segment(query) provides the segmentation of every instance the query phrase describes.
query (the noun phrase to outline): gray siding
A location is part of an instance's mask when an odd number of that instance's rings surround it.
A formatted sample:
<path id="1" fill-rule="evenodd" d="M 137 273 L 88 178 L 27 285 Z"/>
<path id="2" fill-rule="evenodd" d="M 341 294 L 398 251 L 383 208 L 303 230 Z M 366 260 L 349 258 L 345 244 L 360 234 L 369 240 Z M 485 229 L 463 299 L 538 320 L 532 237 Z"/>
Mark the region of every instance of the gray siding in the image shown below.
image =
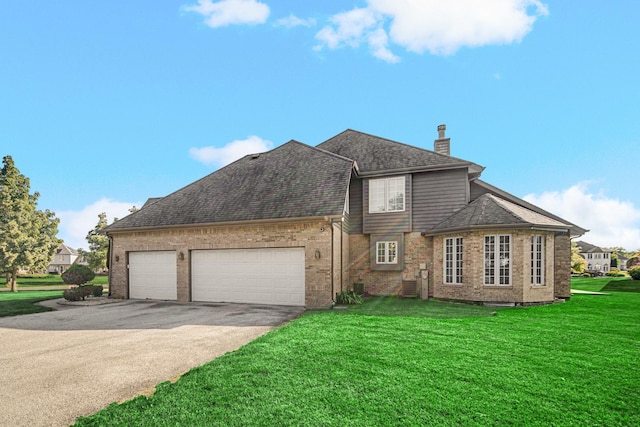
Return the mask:
<path id="1" fill-rule="evenodd" d="M 470 201 L 476 200 L 479 197 L 486 193 L 487 193 L 487 189 L 481 186 L 476 184 L 475 182 L 471 182 L 470 185 Z"/>
<path id="2" fill-rule="evenodd" d="M 405 175 L 405 209 L 403 212 L 381 213 L 369 213 L 369 194 L 368 179 L 363 181 L 362 192 L 363 200 L 362 204 L 363 218 L 363 234 L 395 232 L 411 232 L 412 186 L 412 182 L 411 175 Z"/>
<path id="3" fill-rule="evenodd" d="M 349 234 L 363 234 L 363 207 L 362 180 L 352 177 L 349 189 L 349 226 L 348 228 Z"/>
<path id="4" fill-rule="evenodd" d="M 469 201 L 469 187 L 466 169 L 451 170 L 417 173 L 413 175 L 413 231 L 424 231 L 432 227 L 466 205 Z"/>

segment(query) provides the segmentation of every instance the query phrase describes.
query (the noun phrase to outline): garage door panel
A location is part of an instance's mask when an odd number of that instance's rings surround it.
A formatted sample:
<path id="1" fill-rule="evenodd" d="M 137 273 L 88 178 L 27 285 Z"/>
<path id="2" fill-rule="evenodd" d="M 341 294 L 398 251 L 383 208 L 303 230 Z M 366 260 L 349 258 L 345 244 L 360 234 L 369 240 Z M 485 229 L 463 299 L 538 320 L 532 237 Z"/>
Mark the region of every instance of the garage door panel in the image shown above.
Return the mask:
<path id="1" fill-rule="evenodd" d="M 266 248 L 256 249 L 192 250 L 192 301 L 203 301 L 293 305 L 304 305 L 305 287 L 304 248 Z"/>
<path id="2" fill-rule="evenodd" d="M 142 252 L 129 252 L 129 297 L 135 299 L 150 299 L 173 300 L 177 300 L 177 279 L 176 256 L 175 251 L 146 251 Z"/>

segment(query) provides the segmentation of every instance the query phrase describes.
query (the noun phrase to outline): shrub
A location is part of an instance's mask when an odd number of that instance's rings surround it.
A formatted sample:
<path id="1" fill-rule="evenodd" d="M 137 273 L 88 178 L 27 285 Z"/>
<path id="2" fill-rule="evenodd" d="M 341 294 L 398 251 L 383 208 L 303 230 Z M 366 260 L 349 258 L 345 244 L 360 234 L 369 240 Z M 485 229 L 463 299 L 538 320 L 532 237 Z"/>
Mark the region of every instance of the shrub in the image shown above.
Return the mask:
<path id="1" fill-rule="evenodd" d="M 92 291 L 91 295 L 94 297 L 98 297 L 102 296 L 104 288 L 100 285 L 89 285 L 92 287 Z"/>
<path id="2" fill-rule="evenodd" d="M 635 280 L 640 280 L 640 267 L 634 267 L 630 269 L 628 271 L 631 277 Z"/>
<path id="3" fill-rule="evenodd" d="M 94 279 L 96 274 L 88 267 L 84 265 L 74 264 L 66 271 L 60 276 L 65 284 L 70 284 L 81 285 Z"/>
<path id="4" fill-rule="evenodd" d="M 79 286 L 68 289 L 63 292 L 63 296 L 66 300 L 71 301 L 76 301 L 85 300 L 86 297 L 91 296 L 98 297 L 102 296 L 103 290 L 103 286 L 97 285 L 82 285 L 84 286 Z"/>
<path id="5" fill-rule="evenodd" d="M 344 304 L 353 305 L 362 303 L 362 298 L 352 289 L 350 289 L 336 294 L 336 302 L 339 304 Z"/>
<path id="6" fill-rule="evenodd" d="M 591 274 L 587 272 L 583 273 L 580 275 L 583 277 L 591 277 Z"/>

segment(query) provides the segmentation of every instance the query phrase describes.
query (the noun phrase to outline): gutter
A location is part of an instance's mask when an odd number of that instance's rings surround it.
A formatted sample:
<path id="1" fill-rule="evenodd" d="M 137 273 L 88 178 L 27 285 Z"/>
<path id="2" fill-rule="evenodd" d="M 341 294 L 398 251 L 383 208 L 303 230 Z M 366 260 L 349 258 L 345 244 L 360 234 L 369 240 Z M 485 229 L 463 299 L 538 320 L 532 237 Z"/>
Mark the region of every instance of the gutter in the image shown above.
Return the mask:
<path id="1" fill-rule="evenodd" d="M 263 225 L 289 223 L 320 222 L 328 222 L 337 219 L 341 219 L 343 215 L 326 215 L 324 216 L 287 218 L 263 219 L 257 220 L 231 221 L 225 222 L 200 223 L 196 224 L 180 224 L 138 227 L 131 227 L 111 229 L 108 226 L 99 232 L 108 235 L 122 233 L 157 231 L 184 229 L 194 229 L 199 228 L 222 227 L 243 226 L 252 225 Z"/>
<path id="2" fill-rule="evenodd" d="M 468 162 L 460 162 L 446 165 L 435 166 L 427 167 L 421 166 L 408 168 L 394 169 L 383 170 L 379 170 L 368 172 L 359 172 L 358 175 L 360 177 L 371 177 L 406 174 L 407 173 L 424 172 L 442 170 L 449 170 L 453 169 L 470 168 L 475 164 Z"/>
<path id="3" fill-rule="evenodd" d="M 564 227 L 529 224 L 498 224 L 494 225 L 479 225 L 465 226 L 431 231 L 429 230 L 421 232 L 421 235 L 425 237 L 432 237 L 461 232 L 463 232 L 497 230 L 537 230 L 542 231 L 565 232 L 570 231 L 571 227 L 568 226 Z"/>

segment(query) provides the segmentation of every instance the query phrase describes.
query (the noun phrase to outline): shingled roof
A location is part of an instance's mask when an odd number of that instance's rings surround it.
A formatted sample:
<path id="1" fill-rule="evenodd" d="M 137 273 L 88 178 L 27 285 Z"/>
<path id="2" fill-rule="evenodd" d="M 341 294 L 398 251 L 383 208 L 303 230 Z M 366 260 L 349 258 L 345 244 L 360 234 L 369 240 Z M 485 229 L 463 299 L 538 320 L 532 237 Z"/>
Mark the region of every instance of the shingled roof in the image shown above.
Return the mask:
<path id="1" fill-rule="evenodd" d="M 365 175 L 369 174 L 412 171 L 461 167 L 469 167 L 474 172 L 480 173 L 484 168 L 471 162 L 387 139 L 348 129 L 320 144 L 316 147 L 355 160 L 360 174 Z"/>
<path id="2" fill-rule="evenodd" d="M 469 231 L 475 229 L 505 228 L 514 229 L 528 229 L 533 228 L 557 231 L 570 230 L 571 225 L 559 221 L 498 197 L 492 194 L 486 193 L 464 207 L 429 230 L 425 231 L 423 235 L 435 235 L 461 231 Z"/>
<path id="3" fill-rule="evenodd" d="M 580 248 L 580 253 L 610 253 L 613 251 L 602 249 L 602 248 L 592 244 L 582 241 L 575 241 L 576 245 Z"/>
<path id="4" fill-rule="evenodd" d="M 249 221 L 334 216 L 342 216 L 354 161 L 292 140 L 268 152 L 247 156 L 155 202 L 145 204 L 143 208 L 105 228 L 105 232 L 134 229 Z"/>

